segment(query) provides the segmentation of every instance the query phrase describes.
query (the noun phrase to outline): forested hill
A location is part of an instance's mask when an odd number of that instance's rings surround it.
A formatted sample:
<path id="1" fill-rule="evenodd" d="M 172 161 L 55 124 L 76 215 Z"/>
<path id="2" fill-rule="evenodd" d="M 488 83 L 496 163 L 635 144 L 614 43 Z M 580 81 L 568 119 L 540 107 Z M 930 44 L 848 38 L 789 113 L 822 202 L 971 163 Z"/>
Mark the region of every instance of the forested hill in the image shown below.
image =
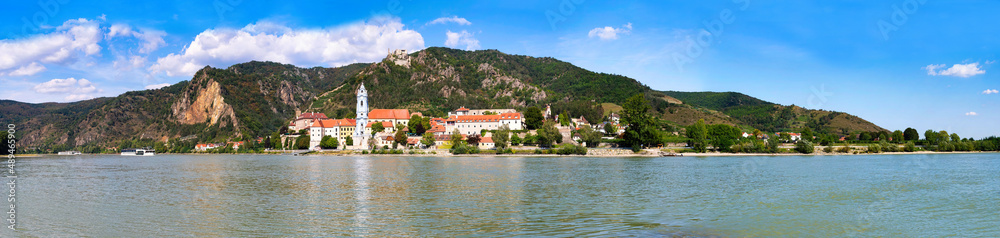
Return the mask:
<path id="1" fill-rule="evenodd" d="M 405 56 L 405 63 L 399 64 L 388 58 L 382 62 L 349 65 L 335 68 L 302 68 L 291 65 L 267 62 L 249 62 L 222 69 L 206 67 L 196 73 L 192 79 L 160 89 L 129 92 L 112 98 L 101 98 L 71 103 L 30 104 L 11 101 L 0 101 L 0 121 L 18 124 L 24 146 L 54 150 L 85 146 L 128 146 L 121 141 L 172 141 L 176 143 L 217 142 L 244 140 L 273 134 L 295 117 L 297 111 L 318 111 L 335 118 L 354 117 L 355 89 L 363 82 L 369 90 L 372 108 L 406 108 L 434 116 L 445 116 L 446 112 L 462 106 L 469 108 L 523 108 L 550 105 L 554 112 L 598 122 L 633 95 L 643 93 L 652 106 L 651 113 L 660 118 L 664 129 L 669 131 L 705 118 L 710 123 L 723 123 L 770 132 L 793 131 L 807 127 L 836 134 L 857 131 L 878 131 L 884 129 L 857 117 L 844 113 L 812 110 L 775 104 L 738 93 L 656 91 L 633 79 L 619 75 L 596 73 L 553 58 L 512 55 L 495 50 L 469 51 L 432 47 Z"/>

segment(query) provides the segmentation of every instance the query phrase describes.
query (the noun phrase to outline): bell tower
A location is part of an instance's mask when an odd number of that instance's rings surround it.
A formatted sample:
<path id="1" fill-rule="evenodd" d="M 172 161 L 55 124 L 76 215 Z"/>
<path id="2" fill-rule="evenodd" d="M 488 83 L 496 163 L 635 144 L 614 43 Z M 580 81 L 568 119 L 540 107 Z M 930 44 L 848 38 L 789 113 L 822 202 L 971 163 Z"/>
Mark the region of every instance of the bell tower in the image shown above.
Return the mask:
<path id="1" fill-rule="evenodd" d="M 367 91 L 362 83 L 357 92 L 356 117 L 356 125 L 353 136 L 355 145 L 363 145 L 368 142 L 366 139 L 370 136 L 365 133 L 365 128 L 367 124 L 368 114 L 369 110 L 369 106 L 367 98 L 368 96 Z"/>

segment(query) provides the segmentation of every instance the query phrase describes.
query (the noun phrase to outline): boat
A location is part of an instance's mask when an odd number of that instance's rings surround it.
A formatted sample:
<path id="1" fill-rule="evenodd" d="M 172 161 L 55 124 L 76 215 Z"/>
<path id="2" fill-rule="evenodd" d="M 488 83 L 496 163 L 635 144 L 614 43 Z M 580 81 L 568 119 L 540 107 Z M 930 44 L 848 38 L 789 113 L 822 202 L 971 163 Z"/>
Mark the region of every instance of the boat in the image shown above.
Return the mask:
<path id="1" fill-rule="evenodd" d="M 151 149 L 133 149 L 129 148 L 131 149 L 125 149 L 121 151 L 121 155 L 124 156 L 152 156 L 155 154 L 155 150 Z"/>
<path id="2" fill-rule="evenodd" d="M 82 153 L 78 151 L 63 151 L 56 154 L 61 155 L 81 155 Z"/>

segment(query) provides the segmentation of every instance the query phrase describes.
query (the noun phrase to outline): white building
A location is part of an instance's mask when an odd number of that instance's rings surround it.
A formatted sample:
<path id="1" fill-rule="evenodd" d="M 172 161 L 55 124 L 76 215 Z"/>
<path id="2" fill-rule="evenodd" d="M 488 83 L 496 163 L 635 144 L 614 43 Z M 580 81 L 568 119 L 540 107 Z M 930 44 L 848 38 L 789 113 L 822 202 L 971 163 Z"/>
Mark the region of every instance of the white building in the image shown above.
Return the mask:
<path id="1" fill-rule="evenodd" d="M 365 133 L 365 127 L 368 123 L 368 112 L 367 91 L 362 83 L 357 92 L 356 116 L 355 123 L 355 127 L 353 137 L 354 146 L 358 147 L 363 148 L 367 147 L 368 138 L 370 138 L 372 134 Z"/>
<path id="2" fill-rule="evenodd" d="M 498 115 L 478 115 L 452 116 L 446 119 L 445 130 L 445 134 L 452 134 L 457 129 L 461 134 L 465 135 L 480 134 L 482 130 L 497 130 L 503 125 L 507 125 L 510 130 L 522 130 L 524 127 L 523 117 L 521 113 L 505 113 Z"/>
<path id="3" fill-rule="evenodd" d="M 336 138 L 342 145 L 346 142 L 346 138 L 353 136 L 356 124 L 354 119 L 339 119 L 335 120 L 321 120 L 314 123 L 310 128 L 310 149 L 317 149 L 323 137 L 328 136 Z"/>
<path id="4" fill-rule="evenodd" d="M 454 111 L 448 113 L 449 117 L 452 116 L 478 115 L 496 115 L 506 113 L 516 113 L 517 111 L 513 109 L 469 109 L 462 107 Z"/>

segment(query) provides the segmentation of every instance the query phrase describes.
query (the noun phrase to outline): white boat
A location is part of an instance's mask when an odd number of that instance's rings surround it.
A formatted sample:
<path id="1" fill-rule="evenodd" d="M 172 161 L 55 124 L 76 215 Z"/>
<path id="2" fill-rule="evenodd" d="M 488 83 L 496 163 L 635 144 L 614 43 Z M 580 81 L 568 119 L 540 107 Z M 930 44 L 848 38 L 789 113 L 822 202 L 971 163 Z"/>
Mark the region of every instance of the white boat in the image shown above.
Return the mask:
<path id="1" fill-rule="evenodd" d="M 155 150 L 149 149 L 123 149 L 121 153 L 122 156 L 152 156 L 155 154 Z"/>
<path id="2" fill-rule="evenodd" d="M 58 155 L 81 155 L 82 153 L 78 151 L 61 151 L 63 152 L 58 152 Z"/>

